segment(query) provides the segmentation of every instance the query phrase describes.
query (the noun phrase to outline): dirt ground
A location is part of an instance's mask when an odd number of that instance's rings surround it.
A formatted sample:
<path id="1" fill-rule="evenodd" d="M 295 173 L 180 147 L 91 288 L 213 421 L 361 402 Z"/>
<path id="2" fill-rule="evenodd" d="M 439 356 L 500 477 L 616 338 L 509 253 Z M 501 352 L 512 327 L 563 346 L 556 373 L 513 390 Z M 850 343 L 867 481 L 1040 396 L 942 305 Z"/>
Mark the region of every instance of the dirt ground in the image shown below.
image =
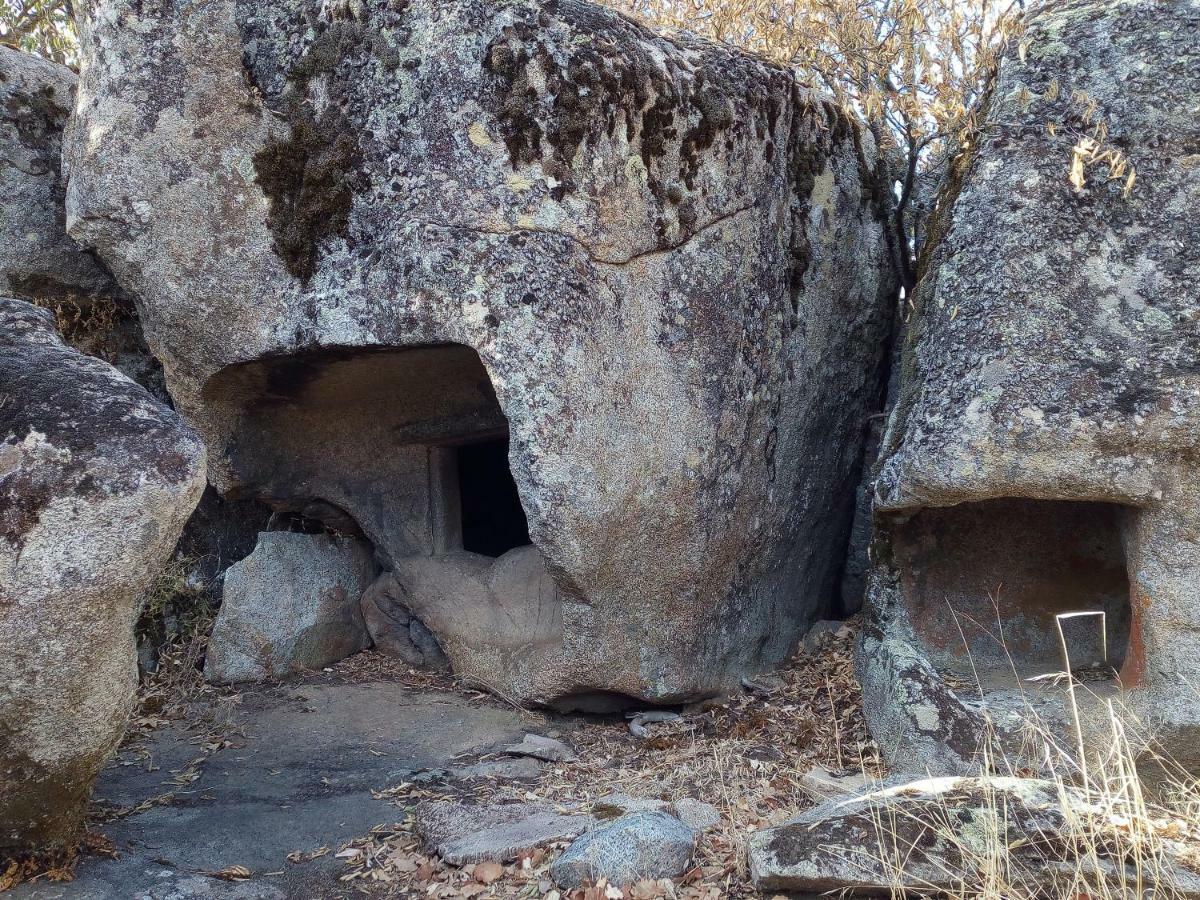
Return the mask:
<path id="1" fill-rule="evenodd" d="M 756 680 L 739 695 L 682 711 L 677 721 L 647 725 L 648 737 L 634 735 L 624 717 L 565 716 L 521 709 L 442 677 L 413 672 L 387 657 L 367 652 L 314 675 L 244 691 L 212 688 L 193 677 L 165 674 L 144 686 L 141 708 L 122 750 L 98 783 L 88 853 L 79 859 L 70 882 L 66 871 L 43 873 L 11 890 L 14 900 L 64 898 L 261 898 L 424 897 L 432 898 L 561 897 L 547 875 L 558 848 L 531 851 L 511 865 L 449 866 L 423 853 L 408 812 L 418 801 L 441 798 L 483 802 L 536 801 L 587 812 L 608 793 L 667 800 L 692 798 L 717 806 L 722 822 L 702 835 L 692 869 L 678 880 L 573 892 L 572 898 L 660 897 L 701 898 L 757 896 L 748 879 L 744 841 L 750 831 L 785 820 L 813 803 L 799 779 L 816 764 L 835 772 L 880 772 L 877 750 L 866 732 L 851 661 L 852 629 L 848 627 L 811 652 L 803 652 L 779 673 Z M 501 749 L 526 733 L 557 737 L 576 750 L 577 761 L 545 764 L 535 777 L 462 779 L 459 768 L 506 758 Z"/>

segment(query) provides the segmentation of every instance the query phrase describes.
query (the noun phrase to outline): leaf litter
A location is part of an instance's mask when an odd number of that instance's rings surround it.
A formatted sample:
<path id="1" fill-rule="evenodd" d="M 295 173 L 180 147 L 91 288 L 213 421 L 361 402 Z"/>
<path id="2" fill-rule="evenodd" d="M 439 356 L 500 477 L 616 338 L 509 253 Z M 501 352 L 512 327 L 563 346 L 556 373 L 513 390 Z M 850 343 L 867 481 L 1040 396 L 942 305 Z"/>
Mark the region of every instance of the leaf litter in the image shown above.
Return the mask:
<path id="1" fill-rule="evenodd" d="M 811 651 L 803 651 L 772 677 L 756 681 L 744 694 L 683 709 L 679 717 L 656 722 L 643 719 L 636 735 L 623 717 L 585 719 L 564 738 L 579 752 L 576 761 L 548 764 L 536 780 L 454 779 L 444 772 L 423 773 L 375 794 L 397 805 L 397 822 L 379 826 L 338 850 L 348 869 L 341 880 L 364 896 L 448 898 L 545 898 L 549 900 L 604 900 L 668 898 L 691 900 L 758 896 L 749 880 L 746 847 L 749 833 L 784 821 L 816 802 L 800 780 L 815 765 L 837 774 L 885 774 L 878 749 L 867 731 L 853 663 L 854 624 L 824 637 L 824 643 Z M 493 861 L 458 868 L 425 853 L 408 812 L 421 800 L 440 799 L 471 803 L 538 802 L 564 810 L 590 810 L 612 793 L 666 802 L 690 798 L 716 806 L 722 821 L 701 836 L 692 869 L 678 880 L 644 880 L 632 885 L 596 884 L 584 890 L 559 891 L 550 879 L 549 867 L 567 842 L 524 852 L 515 862 Z M 377 654 L 361 654 L 334 668 L 339 674 L 379 675 Z M 479 702 L 497 702 L 480 693 Z M 412 674 L 423 679 L 449 678 Z"/>

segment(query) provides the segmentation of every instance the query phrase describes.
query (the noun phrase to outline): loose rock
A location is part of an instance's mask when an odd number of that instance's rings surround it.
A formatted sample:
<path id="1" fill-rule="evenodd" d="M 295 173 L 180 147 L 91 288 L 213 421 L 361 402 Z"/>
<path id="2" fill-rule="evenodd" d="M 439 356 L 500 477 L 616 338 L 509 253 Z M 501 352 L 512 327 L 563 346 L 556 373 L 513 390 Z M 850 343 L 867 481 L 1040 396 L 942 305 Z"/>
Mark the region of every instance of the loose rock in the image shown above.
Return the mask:
<path id="1" fill-rule="evenodd" d="M 501 780 L 534 780 L 540 777 L 544 768 L 542 763 L 532 758 L 521 758 L 482 762 L 453 770 L 451 776 L 464 780 L 487 778 Z"/>
<path id="2" fill-rule="evenodd" d="M 672 878 L 682 874 L 687 870 L 695 849 L 697 832 L 672 816 L 660 811 L 642 811 L 626 814 L 613 822 L 588 832 L 573 843 L 551 866 L 551 875 L 558 887 L 577 890 L 603 878 L 616 887 L 628 885 L 642 879 Z"/>
<path id="3" fill-rule="evenodd" d="M 647 798 L 636 798 L 626 794 L 617 793 L 606 796 L 595 802 L 592 809 L 593 815 L 602 819 L 611 819 L 635 812 L 665 812 L 672 815 L 696 831 L 704 831 L 720 823 L 721 817 L 719 811 L 712 805 L 690 798 L 685 798 L 671 802 L 659 799 Z"/>
<path id="4" fill-rule="evenodd" d="M 560 813 L 547 806 L 530 803 L 482 806 L 440 801 L 427 801 L 417 805 L 413 813 L 416 831 L 429 850 L 451 864 L 458 865 L 488 861 L 507 862 L 516 858 L 521 851 L 545 846 L 554 842 L 571 840 L 584 832 L 592 821 L 588 816 Z"/>
<path id="5" fill-rule="evenodd" d="M 526 756 L 550 762 L 571 762 L 576 760 L 577 756 L 574 751 L 561 741 L 555 739 L 533 734 L 526 734 L 520 743 L 506 747 L 504 752 L 514 755 Z"/>
<path id="6" fill-rule="evenodd" d="M 369 548 L 358 539 L 283 532 L 263 532 L 253 553 L 226 571 L 222 604 L 209 646 L 205 669 L 206 678 L 215 682 L 251 681 L 277 678 L 296 672 L 321 668 L 367 647 L 371 643 L 361 616 L 360 597 L 375 575 L 375 565 Z"/>

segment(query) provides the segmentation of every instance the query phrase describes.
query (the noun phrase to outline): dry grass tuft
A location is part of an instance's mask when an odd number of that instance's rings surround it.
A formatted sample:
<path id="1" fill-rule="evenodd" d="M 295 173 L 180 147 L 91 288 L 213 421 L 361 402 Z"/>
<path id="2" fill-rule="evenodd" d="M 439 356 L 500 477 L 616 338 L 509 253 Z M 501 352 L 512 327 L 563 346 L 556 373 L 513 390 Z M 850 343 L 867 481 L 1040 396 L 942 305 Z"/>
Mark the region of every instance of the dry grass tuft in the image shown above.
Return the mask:
<path id="1" fill-rule="evenodd" d="M 110 363 L 114 362 L 105 351 L 106 339 L 118 322 L 131 316 L 131 312 L 121 307 L 113 298 L 101 297 L 82 299 L 56 297 L 51 299 L 34 299 L 35 304 L 49 310 L 54 315 L 58 329 L 68 344 L 83 353 L 105 359 Z"/>
<path id="2" fill-rule="evenodd" d="M 912 896 L 914 890 L 962 900 L 1177 900 L 1200 895 L 1200 780 L 1156 750 L 1153 735 L 1118 698 L 1101 699 L 1083 679 L 1088 669 L 1074 670 L 1059 616 L 1064 671 L 1050 674 L 1066 685 L 1065 702 L 1071 717 L 1071 734 L 1044 719 L 1026 697 L 1017 732 L 1019 746 L 1014 745 L 1012 733 L 1003 735 L 989 727 L 981 747 L 981 770 L 998 777 L 996 782 L 980 779 L 984 827 L 964 831 L 961 818 L 949 803 L 901 808 L 881 805 L 875 814 L 879 863 L 890 879 L 892 897 Z M 1005 778 L 1036 778 L 1049 785 L 1055 798 L 1053 812 L 1062 816 L 1062 825 L 1014 838 L 1009 802 L 1002 785 Z M 922 832 L 946 850 L 941 855 L 950 861 L 939 885 L 915 883 L 900 833 Z M 1089 707 L 1104 711 L 1098 721 L 1085 728 L 1078 701 L 1085 695 Z M 1159 773 L 1162 783 L 1151 795 L 1141 775 L 1149 765 Z"/>

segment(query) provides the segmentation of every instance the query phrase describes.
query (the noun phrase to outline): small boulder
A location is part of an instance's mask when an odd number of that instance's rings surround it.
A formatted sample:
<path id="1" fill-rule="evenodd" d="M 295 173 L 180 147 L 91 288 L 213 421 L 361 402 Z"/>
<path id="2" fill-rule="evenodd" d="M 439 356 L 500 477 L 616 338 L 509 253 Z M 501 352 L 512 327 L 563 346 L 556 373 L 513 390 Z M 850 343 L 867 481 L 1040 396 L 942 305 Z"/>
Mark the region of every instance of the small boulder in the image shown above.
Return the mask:
<path id="1" fill-rule="evenodd" d="M 263 532 L 252 555 L 230 567 L 225 576 L 222 605 L 209 646 L 205 670 L 206 678 L 214 683 L 263 680 L 329 665 L 369 646 L 370 642 L 360 611 L 359 599 L 375 575 L 375 564 L 369 547 L 359 539 L 284 532 Z"/>
<path id="2" fill-rule="evenodd" d="M 616 886 L 628 885 L 643 879 L 671 878 L 683 874 L 690 864 L 695 848 L 697 832 L 676 818 L 662 811 L 640 811 L 627 814 L 612 822 L 588 832 L 573 843 L 551 866 L 551 877 L 560 888 L 571 890 L 587 886 L 602 878 Z"/>
<path id="3" fill-rule="evenodd" d="M 417 805 L 413 813 L 416 831 L 427 849 L 452 865 L 464 865 L 487 861 L 506 862 L 517 858 L 521 851 L 544 846 L 557 841 L 569 841 L 583 833 L 592 822 L 588 816 L 561 813 L 548 806 L 537 804 L 472 805 L 441 801 L 427 801 Z"/>
<path id="4" fill-rule="evenodd" d="M 520 743 L 508 746 L 505 750 L 507 754 L 531 757 L 549 762 L 571 762 L 577 759 L 575 752 L 564 743 L 555 739 L 533 734 L 526 734 Z"/>
<path id="5" fill-rule="evenodd" d="M 363 594 L 361 605 L 366 627 L 377 650 L 388 655 L 398 657 L 412 667 L 444 672 L 451 670 L 451 664 L 437 639 L 424 623 L 413 614 L 407 600 L 407 590 L 394 573 L 388 572 L 381 575 Z"/>

